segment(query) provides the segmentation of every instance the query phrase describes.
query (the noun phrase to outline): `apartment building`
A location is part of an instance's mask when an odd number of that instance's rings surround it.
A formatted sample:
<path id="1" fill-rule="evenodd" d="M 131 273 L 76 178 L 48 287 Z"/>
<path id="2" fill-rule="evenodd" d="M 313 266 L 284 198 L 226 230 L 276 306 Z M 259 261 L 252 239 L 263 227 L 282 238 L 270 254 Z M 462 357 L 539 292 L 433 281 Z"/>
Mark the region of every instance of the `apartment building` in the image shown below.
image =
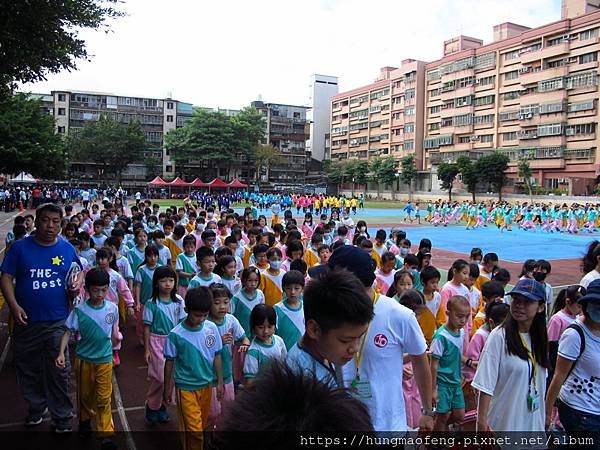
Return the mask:
<path id="1" fill-rule="evenodd" d="M 310 108 L 307 112 L 307 118 L 310 128 L 309 136 L 306 149 L 311 154 L 311 158 L 321 162 L 326 158 L 326 135 L 329 134 L 331 126 L 331 98 L 338 93 L 338 78 L 331 76 L 315 74 L 311 76 L 309 90 L 309 102 Z"/>
<path id="2" fill-rule="evenodd" d="M 307 171 L 307 165 L 310 161 L 310 155 L 306 149 L 306 143 L 309 137 L 309 125 L 307 121 L 307 107 L 272 103 L 265 103 L 259 100 L 252 102 L 251 106 L 263 114 L 266 120 L 266 143 L 274 146 L 278 151 L 278 158 L 264 173 L 260 174 L 261 181 L 270 183 L 273 189 L 295 189 L 304 185 Z"/>
<path id="3" fill-rule="evenodd" d="M 148 142 L 148 146 L 141 161 L 129 165 L 123 173 L 123 181 L 128 184 L 144 185 L 149 176 L 147 162 L 150 158 L 162 166 L 162 174 L 166 179 L 175 177 L 175 165 L 167 151 L 163 149 L 163 137 L 170 130 L 184 125 L 191 117 L 193 108 L 192 104 L 170 99 L 160 99 L 122 96 L 88 91 L 68 91 L 54 91 L 50 94 L 32 94 L 32 97 L 40 98 L 46 111 L 55 118 L 56 130 L 59 134 L 67 134 L 81 128 L 87 123 L 98 120 L 102 114 L 108 114 L 121 123 L 126 124 L 135 121 L 139 122 Z M 94 164 L 76 161 L 71 162 L 70 175 L 73 180 L 100 181 L 103 176 Z"/>
<path id="4" fill-rule="evenodd" d="M 494 27 L 494 42 L 486 45 L 479 39 L 461 35 L 443 43 L 443 57 L 424 66 L 424 96 L 417 98 L 414 141 L 408 137 L 406 106 L 403 111 L 404 124 L 393 131 L 395 125 L 393 108 L 390 133 L 381 152 L 371 150 L 374 137 L 370 124 L 370 110 L 357 112 L 355 107 L 350 111 L 350 100 L 372 100 L 371 93 L 378 89 L 387 94 L 395 72 L 391 72 L 390 77 L 371 85 L 338 95 L 332 101 L 331 159 L 366 158 L 380 154 L 402 155 L 414 151 L 423 169 L 434 172 L 441 161 L 455 161 L 462 155 L 475 159 L 489 152 L 497 150 L 509 156 L 509 186 L 519 182 L 517 167 L 519 159 L 528 158 L 536 185 L 562 189 L 574 194 L 586 194 L 594 184 L 599 171 L 598 138 L 598 53 L 600 49 L 600 12 L 597 1 L 581 0 L 563 0 L 562 20 L 533 29 L 512 23 L 504 23 Z M 396 132 L 402 137 L 402 144 L 392 141 Z M 423 134 L 418 133 L 419 118 L 422 118 Z M 359 126 L 356 115 L 362 118 Z M 390 98 L 390 109 L 395 101 Z"/>
<path id="5" fill-rule="evenodd" d="M 398 67 L 385 67 L 381 69 L 380 76 L 374 83 L 332 97 L 331 114 L 330 152 L 332 160 L 357 159 L 367 159 L 378 156 L 391 155 L 398 161 L 407 154 L 416 153 L 417 168 L 423 168 L 423 150 L 422 145 L 424 124 L 423 120 L 425 62 L 407 59 Z"/>

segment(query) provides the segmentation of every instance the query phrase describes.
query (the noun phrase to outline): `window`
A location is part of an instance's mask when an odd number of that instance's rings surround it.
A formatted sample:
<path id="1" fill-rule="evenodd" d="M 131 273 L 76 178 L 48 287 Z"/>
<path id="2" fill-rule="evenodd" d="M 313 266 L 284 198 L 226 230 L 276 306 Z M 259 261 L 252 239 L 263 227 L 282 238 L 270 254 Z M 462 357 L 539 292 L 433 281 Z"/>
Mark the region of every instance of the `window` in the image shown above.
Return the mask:
<path id="1" fill-rule="evenodd" d="M 439 88 L 437 88 L 430 91 L 429 92 L 429 97 L 431 98 L 439 96 L 441 92 L 441 89 Z"/>
<path id="2" fill-rule="evenodd" d="M 470 143 L 471 141 L 471 137 L 469 136 L 460 136 L 459 139 L 459 143 L 462 144 Z"/>
<path id="3" fill-rule="evenodd" d="M 597 72 L 593 71 L 572 75 L 566 79 L 566 88 L 571 89 L 585 87 L 591 87 L 597 85 Z"/>
<path id="4" fill-rule="evenodd" d="M 173 170 L 173 169 L 172 165 L 167 165 L 166 168 L 166 172 L 172 172 Z"/>
<path id="5" fill-rule="evenodd" d="M 520 53 L 520 50 L 515 50 L 504 54 L 504 60 L 506 61 L 513 60 L 518 58 Z"/>
<path id="6" fill-rule="evenodd" d="M 59 116 L 63 116 L 66 115 L 66 109 L 64 108 L 58 108 L 58 114 Z"/>
<path id="7" fill-rule="evenodd" d="M 440 70 L 438 69 L 432 69 L 434 70 L 429 70 L 426 75 L 427 82 L 428 81 L 439 80 L 441 77 Z"/>
<path id="8" fill-rule="evenodd" d="M 538 82 L 538 92 L 546 92 L 553 91 L 561 89 L 563 89 L 564 83 L 563 84 L 563 79 L 562 77 L 560 78 L 556 78 L 548 80 L 546 80 Z"/>
<path id="9" fill-rule="evenodd" d="M 473 123 L 476 124 L 493 123 L 494 121 L 495 115 L 493 114 L 486 114 L 488 115 L 476 116 L 473 119 Z"/>
<path id="10" fill-rule="evenodd" d="M 452 126 L 453 122 L 453 119 L 451 118 L 443 118 L 441 122 L 441 127 L 447 127 Z"/>
<path id="11" fill-rule="evenodd" d="M 487 135 L 483 135 L 479 136 L 480 140 L 480 142 L 490 143 L 493 142 L 493 134 L 485 134 Z"/>
<path id="12" fill-rule="evenodd" d="M 495 95 L 489 95 L 487 96 L 475 98 L 474 102 L 475 106 L 485 105 L 489 105 L 494 103 L 495 99 Z"/>
<path id="13" fill-rule="evenodd" d="M 517 99 L 520 97 L 520 91 L 511 91 L 503 94 L 503 97 L 505 101 Z"/>
<path id="14" fill-rule="evenodd" d="M 455 99 L 455 107 L 461 107 L 471 105 L 473 102 L 473 96 L 466 96 L 462 97 L 459 97 Z"/>
<path id="15" fill-rule="evenodd" d="M 516 131 L 514 132 L 510 132 L 502 133 L 502 137 L 503 141 L 512 141 L 517 140 L 518 136 Z"/>
<path id="16" fill-rule="evenodd" d="M 373 121 L 369 123 L 369 127 L 374 128 L 380 127 L 382 125 L 382 121 Z"/>
<path id="17" fill-rule="evenodd" d="M 296 119 L 300 119 L 301 117 L 301 116 L 300 112 L 293 112 L 293 118 Z"/>
<path id="18" fill-rule="evenodd" d="M 381 111 L 382 109 L 380 105 L 376 105 L 378 106 L 372 106 L 369 108 L 369 112 L 372 113 L 377 113 Z"/>
<path id="19" fill-rule="evenodd" d="M 393 134 L 396 136 L 402 136 L 403 134 L 403 130 L 400 128 L 398 128 L 393 130 Z"/>
<path id="20" fill-rule="evenodd" d="M 406 140 L 404 143 L 404 149 L 407 150 L 414 150 L 414 140 Z"/>
<path id="21" fill-rule="evenodd" d="M 405 123 L 404 132 L 407 133 L 414 133 L 415 129 L 415 124 L 413 123 L 407 123 L 406 125 Z"/>
<path id="22" fill-rule="evenodd" d="M 173 122 L 173 116 L 171 115 L 167 115 L 167 122 Z"/>
<path id="23" fill-rule="evenodd" d="M 485 54 L 479 55 L 475 57 L 474 65 L 476 69 L 484 69 L 491 68 L 496 66 L 496 52 L 490 52 Z"/>
<path id="24" fill-rule="evenodd" d="M 590 101 L 575 103 L 569 103 L 567 109 L 568 112 L 578 112 L 582 111 L 593 110 L 594 108 L 594 100 L 588 100 Z"/>
<path id="25" fill-rule="evenodd" d="M 369 125 L 369 123 L 367 122 L 360 122 L 362 123 L 358 123 L 350 125 L 349 128 L 350 131 L 365 129 L 367 129 Z"/>
<path id="26" fill-rule="evenodd" d="M 429 113 L 432 114 L 440 113 L 441 109 L 441 106 L 434 106 L 429 108 Z"/>
<path id="27" fill-rule="evenodd" d="M 596 123 L 587 123 L 589 124 L 570 125 L 565 128 L 565 133 L 567 136 L 586 135 L 595 134 L 595 129 Z"/>
<path id="28" fill-rule="evenodd" d="M 413 106 L 409 106 L 411 107 L 406 107 L 405 112 L 404 110 L 404 115 L 406 116 L 410 116 L 415 115 L 415 107 Z"/>
<path id="29" fill-rule="evenodd" d="M 519 114 L 522 116 L 528 116 L 528 115 L 532 116 L 538 113 L 539 113 L 540 106 L 536 104 L 533 104 L 529 105 L 524 105 L 520 107 Z"/>
<path id="30" fill-rule="evenodd" d="M 173 109 L 173 102 L 167 102 L 167 109 Z M 166 167 L 170 167 L 172 166 L 168 166 Z M 169 171 L 168 169 L 167 171 Z"/>
<path id="31" fill-rule="evenodd" d="M 547 40 L 546 45 L 548 46 L 552 46 L 559 45 L 564 42 L 565 42 L 565 36 L 559 36 L 561 37 L 554 38 Z"/>
<path id="32" fill-rule="evenodd" d="M 438 148 L 444 145 L 453 145 L 453 135 L 441 135 L 439 136 L 426 137 L 423 142 L 423 148 L 427 149 Z"/>
<path id="33" fill-rule="evenodd" d="M 64 94 L 58 94 L 58 101 L 61 102 L 65 102 L 66 100 L 66 95 Z"/>
<path id="34" fill-rule="evenodd" d="M 57 127 L 57 129 L 58 133 L 63 134 L 64 134 L 66 129 L 65 126 L 61 126 Z"/>
<path id="35" fill-rule="evenodd" d="M 539 113 L 542 114 L 550 114 L 560 112 L 564 110 L 564 105 L 561 101 L 561 103 L 553 103 L 543 104 L 539 105 Z"/>
<path id="36" fill-rule="evenodd" d="M 546 69 L 556 68 L 565 66 L 568 62 L 568 58 L 563 58 L 555 60 L 551 61 L 546 62 Z"/>
<path id="37" fill-rule="evenodd" d="M 516 79 L 519 77 L 519 73 L 518 70 L 513 70 L 515 71 L 508 72 L 504 74 L 504 79 L 507 80 L 511 80 Z"/>
<path id="38" fill-rule="evenodd" d="M 360 110 L 354 111 L 349 113 L 349 118 L 367 118 L 369 113 L 369 110 L 367 109 L 362 109 L 364 110 Z"/>
<path id="39" fill-rule="evenodd" d="M 392 114 L 392 119 L 397 120 L 402 118 L 403 117 L 403 113 L 399 112 L 396 112 Z"/>
<path id="40" fill-rule="evenodd" d="M 483 77 L 478 79 L 476 83 L 481 86 L 494 84 L 495 82 L 495 75 L 493 76 L 489 76 Z"/>
<path id="41" fill-rule="evenodd" d="M 500 122 L 515 120 L 517 120 L 519 116 L 519 111 L 511 111 L 509 112 L 502 112 L 499 114 L 499 118 Z"/>
<path id="42" fill-rule="evenodd" d="M 586 40 L 598 37 L 598 27 L 594 29 L 586 30 L 582 32 L 579 33 L 579 39 L 582 40 Z"/>
<path id="43" fill-rule="evenodd" d="M 407 89 L 405 92 L 405 97 L 407 100 L 415 98 L 415 89 L 413 88 L 411 89 Z"/>
<path id="44" fill-rule="evenodd" d="M 587 53 L 579 56 L 579 64 L 583 64 L 597 61 L 597 52 L 590 52 L 592 53 Z"/>
<path id="45" fill-rule="evenodd" d="M 543 125 L 539 125 L 537 131 L 537 135 L 540 136 L 550 136 L 559 135 L 563 134 L 563 125 L 561 124 L 547 124 Z"/>
<path id="46" fill-rule="evenodd" d="M 452 125 L 455 126 L 463 126 L 472 124 L 473 119 L 473 115 L 471 114 L 463 114 L 465 115 L 460 115 L 452 117 Z"/>
<path id="47" fill-rule="evenodd" d="M 432 123 L 428 125 L 428 130 L 431 131 L 439 130 L 440 126 L 440 122 L 435 122 L 437 123 Z"/>

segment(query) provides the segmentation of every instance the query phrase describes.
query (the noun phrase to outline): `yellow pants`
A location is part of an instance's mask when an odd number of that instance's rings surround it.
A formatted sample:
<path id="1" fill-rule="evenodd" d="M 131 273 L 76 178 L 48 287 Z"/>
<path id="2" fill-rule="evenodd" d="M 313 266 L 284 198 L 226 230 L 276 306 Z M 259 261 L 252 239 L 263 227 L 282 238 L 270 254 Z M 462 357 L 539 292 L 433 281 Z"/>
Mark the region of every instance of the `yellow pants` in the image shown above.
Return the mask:
<path id="1" fill-rule="evenodd" d="M 114 434 L 114 426 L 112 418 L 111 402 L 112 390 L 112 362 L 95 364 L 78 359 L 76 359 L 76 372 L 78 389 L 77 394 L 79 420 L 84 421 L 90 420 L 95 416 L 96 429 L 99 437 L 106 437 Z"/>
<path id="2" fill-rule="evenodd" d="M 119 295 L 119 302 L 118 306 L 119 316 L 119 325 L 121 329 L 126 327 L 127 322 L 126 307 L 125 302 L 123 297 Z"/>
<path id="3" fill-rule="evenodd" d="M 187 391 L 176 388 L 177 412 L 179 425 L 179 429 L 182 435 L 183 450 L 202 450 L 203 446 L 203 436 L 202 432 L 206 426 L 209 414 L 212 395 L 212 386 L 210 385 L 195 391 Z"/>

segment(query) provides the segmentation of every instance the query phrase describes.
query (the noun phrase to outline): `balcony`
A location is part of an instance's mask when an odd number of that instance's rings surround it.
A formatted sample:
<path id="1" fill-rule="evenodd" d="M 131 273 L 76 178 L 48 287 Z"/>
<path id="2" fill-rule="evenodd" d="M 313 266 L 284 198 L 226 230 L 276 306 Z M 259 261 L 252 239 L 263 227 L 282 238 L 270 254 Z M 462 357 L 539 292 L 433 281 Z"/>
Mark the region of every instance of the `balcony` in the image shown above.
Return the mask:
<path id="1" fill-rule="evenodd" d="M 476 160 L 480 158 L 484 153 L 483 152 L 465 151 L 448 151 L 446 152 L 433 152 L 428 154 L 429 162 L 436 165 L 443 162 L 455 163 L 460 157 L 465 156 L 472 160 Z"/>
<path id="2" fill-rule="evenodd" d="M 591 163 L 595 162 L 596 152 L 596 148 L 590 148 L 588 149 L 565 149 L 563 153 L 564 155 L 564 159 L 573 162 L 582 162 Z"/>
<path id="3" fill-rule="evenodd" d="M 521 85 L 533 84 L 537 84 L 538 82 L 568 75 L 568 66 L 562 66 L 560 67 L 552 68 L 548 68 L 541 70 L 524 72 L 520 74 Z"/>
<path id="4" fill-rule="evenodd" d="M 574 142 L 590 140 L 595 140 L 596 138 L 596 133 L 594 132 L 592 133 L 579 134 L 571 135 L 567 135 L 566 137 L 566 141 L 569 142 Z"/>
<path id="5" fill-rule="evenodd" d="M 562 43 L 557 45 L 549 46 L 543 48 L 538 52 L 541 58 L 545 59 L 554 57 L 569 53 L 571 44 L 570 41 L 563 41 Z"/>
<path id="6" fill-rule="evenodd" d="M 560 89 L 560 90 L 545 92 L 539 92 L 528 94 L 521 94 L 521 103 L 524 104 L 560 103 L 565 101 L 567 98 L 567 93 L 565 89 Z"/>
<path id="7" fill-rule="evenodd" d="M 527 140 L 538 139 L 538 136 L 537 129 L 533 130 L 523 131 L 518 132 L 518 136 L 519 140 Z"/>
<path id="8" fill-rule="evenodd" d="M 565 165 L 563 156 L 564 154 L 564 148 L 560 147 L 546 147 L 524 148 L 514 147 L 516 148 L 500 149 L 498 150 L 510 158 L 509 166 L 516 166 L 521 159 L 528 159 L 531 169 L 557 169 L 564 168 Z"/>
<path id="9" fill-rule="evenodd" d="M 574 49 L 585 47 L 589 47 L 589 51 L 595 51 L 600 50 L 600 46 L 597 45 L 600 44 L 600 37 L 596 37 L 594 38 L 582 40 L 578 39 L 570 42 L 570 46 L 571 50 L 576 50 Z M 588 50 L 588 48 L 585 49 Z"/>
<path id="10" fill-rule="evenodd" d="M 475 86 L 475 92 L 478 93 L 484 91 L 490 90 L 494 90 L 496 86 L 496 84 L 495 83 L 491 83 L 489 84 L 479 85 L 479 84 Z"/>
<path id="11" fill-rule="evenodd" d="M 534 51 L 530 51 L 526 53 L 523 53 L 519 55 L 520 62 L 523 64 L 529 63 L 540 60 L 542 58 L 543 50 L 542 48 L 539 49 Z"/>

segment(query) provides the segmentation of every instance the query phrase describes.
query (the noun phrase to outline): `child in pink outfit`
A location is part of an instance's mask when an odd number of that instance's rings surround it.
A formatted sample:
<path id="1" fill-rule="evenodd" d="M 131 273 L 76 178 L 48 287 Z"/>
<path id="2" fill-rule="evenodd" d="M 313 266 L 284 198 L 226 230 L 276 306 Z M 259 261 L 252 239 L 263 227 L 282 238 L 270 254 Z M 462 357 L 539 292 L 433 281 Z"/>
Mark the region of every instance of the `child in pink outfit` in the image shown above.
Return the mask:
<path id="1" fill-rule="evenodd" d="M 157 268 L 154 272 L 152 283 L 152 297 L 146 302 L 143 312 L 145 359 L 148 365 L 148 378 L 150 382 L 147 393 L 145 420 L 151 424 L 159 422 L 163 423 L 168 421 L 169 417 L 163 402 L 164 380 L 164 346 L 168 333 L 186 317 L 183 300 L 177 293 L 177 275 L 170 265 Z M 175 393 L 174 387 L 171 396 L 171 402 L 174 403 Z"/>

